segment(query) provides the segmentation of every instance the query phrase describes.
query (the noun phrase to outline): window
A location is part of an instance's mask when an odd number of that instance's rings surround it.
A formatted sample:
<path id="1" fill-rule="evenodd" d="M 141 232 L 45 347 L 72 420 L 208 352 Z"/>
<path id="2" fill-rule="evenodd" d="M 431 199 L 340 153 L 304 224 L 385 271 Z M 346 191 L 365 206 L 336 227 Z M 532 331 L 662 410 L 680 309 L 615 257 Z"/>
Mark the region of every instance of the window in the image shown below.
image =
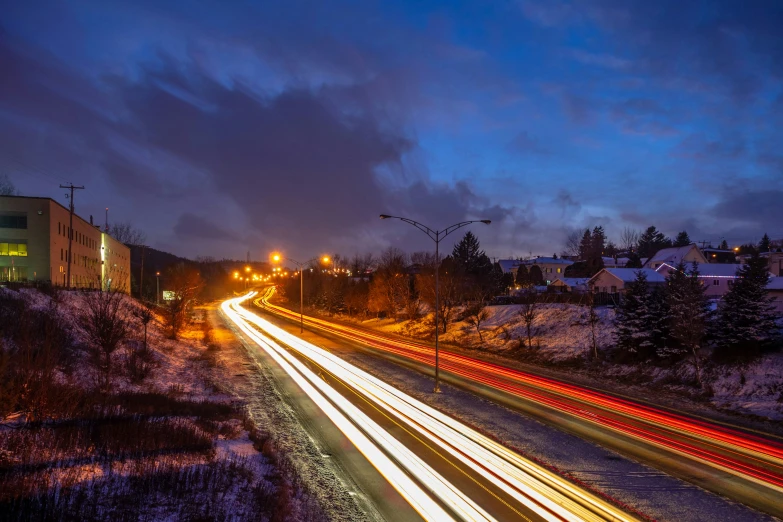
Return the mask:
<path id="1" fill-rule="evenodd" d="M 14 256 L 27 257 L 27 247 L 26 243 L 18 243 L 0 242 L 0 256 Z"/>
<path id="2" fill-rule="evenodd" d="M 0 228 L 27 229 L 27 215 L 23 213 L 4 213 L 0 215 Z"/>
<path id="3" fill-rule="evenodd" d="M 716 279 L 714 279 L 713 282 L 713 286 L 719 286 L 720 284 L 720 280 Z"/>
<path id="4" fill-rule="evenodd" d="M 617 293 L 617 287 L 615 286 L 611 286 L 611 293 Z"/>
<path id="5" fill-rule="evenodd" d="M 734 280 L 732 279 L 727 280 L 727 282 L 728 287 L 732 288 L 734 284 Z"/>
<path id="6" fill-rule="evenodd" d="M 557 273 L 561 273 L 562 268 L 561 270 L 561 268 L 557 268 Z"/>

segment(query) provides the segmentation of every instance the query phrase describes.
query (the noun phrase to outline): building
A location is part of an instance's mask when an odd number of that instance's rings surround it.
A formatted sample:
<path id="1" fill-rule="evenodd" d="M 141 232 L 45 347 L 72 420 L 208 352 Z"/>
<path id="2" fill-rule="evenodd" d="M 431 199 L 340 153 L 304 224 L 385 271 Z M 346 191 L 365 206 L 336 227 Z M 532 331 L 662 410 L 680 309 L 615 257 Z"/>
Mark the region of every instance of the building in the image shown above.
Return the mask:
<path id="1" fill-rule="evenodd" d="M 604 268 L 589 280 L 588 285 L 597 293 L 620 294 L 624 293 L 627 285 L 636 280 L 638 272 L 646 273 L 648 285 L 652 286 L 665 284 L 665 276 L 653 270 L 648 268 L 637 269 L 633 268 Z"/>
<path id="2" fill-rule="evenodd" d="M 589 278 L 572 278 L 558 277 L 550 284 L 549 288 L 557 292 L 570 293 L 588 292 L 588 288 Z"/>
<path id="3" fill-rule="evenodd" d="M 736 253 L 732 250 L 731 250 L 708 247 L 701 249 L 703 254 L 709 263 L 718 263 L 737 264 Z"/>
<path id="4" fill-rule="evenodd" d="M 130 249 L 102 231 L 96 226 L 74 213 L 71 229 L 69 210 L 50 198 L 14 196 L 0 196 L 0 282 L 49 282 L 58 286 L 67 286 L 68 261 L 72 262 L 70 286 L 78 288 L 119 288 L 129 292 Z M 69 235 L 72 239 L 69 250 Z"/>
<path id="5" fill-rule="evenodd" d="M 772 277 L 767 285 L 768 295 L 773 300 L 771 304 L 773 305 L 777 313 L 783 315 L 783 277 Z"/>
<path id="6" fill-rule="evenodd" d="M 783 277 L 783 252 L 767 252 L 759 254 L 767 260 L 769 273 L 776 277 Z M 750 255 L 744 254 L 746 255 L 737 256 L 739 262 L 745 264 Z"/>
<path id="7" fill-rule="evenodd" d="M 743 265 L 737 264 L 705 264 L 698 267 L 699 273 L 699 279 L 705 287 L 705 295 L 713 299 L 718 299 L 723 297 L 732 287 L 737 278 L 736 272 Z M 665 277 L 676 267 L 672 265 L 664 262 L 656 271 Z M 690 271 L 690 265 L 686 268 Z"/>
<path id="8" fill-rule="evenodd" d="M 655 270 L 665 263 L 675 267 L 681 260 L 689 264 L 695 262 L 705 265 L 708 261 L 704 255 L 694 243 L 686 246 L 661 249 L 644 263 L 643 267 L 649 269 Z"/>
<path id="9" fill-rule="evenodd" d="M 532 266 L 538 266 L 541 270 L 546 285 L 550 284 L 558 277 L 563 277 L 566 268 L 574 263 L 573 261 L 561 258 L 551 257 L 537 257 L 532 259 L 522 260 L 518 263 L 521 265 L 525 265 L 529 271 Z M 514 274 L 516 278 L 517 267 L 514 271 Z"/>

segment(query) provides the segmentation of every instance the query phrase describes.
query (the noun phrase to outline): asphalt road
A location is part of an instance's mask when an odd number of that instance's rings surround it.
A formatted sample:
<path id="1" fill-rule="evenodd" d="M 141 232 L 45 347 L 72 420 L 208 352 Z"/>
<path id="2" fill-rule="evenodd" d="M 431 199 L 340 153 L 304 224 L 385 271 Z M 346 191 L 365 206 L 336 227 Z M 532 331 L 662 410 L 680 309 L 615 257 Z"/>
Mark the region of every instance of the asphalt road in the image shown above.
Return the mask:
<path id="1" fill-rule="evenodd" d="M 416 504 L 418 490 L 438 505 L 427 511 L 426 500 L 416 510 L 426 518 L 439 521 L 445 517 L 467 520 L 635 520 L 615 507 L 494 442 L 367 374 L 339 358 L 286 332 L 238 306 L 229 311 L 223 305 L 227 315 L 259 348 L 271 354 L 267 364 L 277 363 L 281 384 L 303 376 L 310 381 L 283 384 L 308 425 L 318 433 L 326 447 L 340 446 L 331 453 L 355 483 L 365 485 L 364 477 L 370 478 L 369 487 L 363 487 L 366 497 L 378 503 L 377 511 L 390 520 L 416 519 L 408 510 L 396 510 L 402 497 L 410 504 Z M 389 463 L 375 460 L 370 450 L 358 443 L 355 436 L 347 436 L 371 465 L 362 462 L 339 435 L 349 433 L 354 427 L 375 441 Z M 343 412 L 353 425 L 347 429 L 328 411 L 333 406 Z M 390 468 L 397 464 L 411 485 L 396 482 Z M 388 495 L 373 467 L 394 486 L 397 495 Z M 306 389 L 312 385 L 328 397 L 328 404 L 322 404 Z M 299 377 L 292 372 L 296 367 Z"/>
<path id="2" fill-rule="evenodd" d="M 441 379 L 521 411 L 558 428 L 608 447 L 707 489 L 779 517 L 783 516 L 783 446 L 777 441 L 721 425 L 714 424 L 663 409 L 654 408 L 593 390 L 507 368 L 441 349 Z M 319 332 L 349 340 L 380 356 L 425 373 L 431 373 L 434 362 L 432 347 L 425 344 L 403 341 L 361 328 L 305 317 L 305 326 Z M 298 315 L 264 301 L 265 309 L 286 318 L 298 320 Z"/>

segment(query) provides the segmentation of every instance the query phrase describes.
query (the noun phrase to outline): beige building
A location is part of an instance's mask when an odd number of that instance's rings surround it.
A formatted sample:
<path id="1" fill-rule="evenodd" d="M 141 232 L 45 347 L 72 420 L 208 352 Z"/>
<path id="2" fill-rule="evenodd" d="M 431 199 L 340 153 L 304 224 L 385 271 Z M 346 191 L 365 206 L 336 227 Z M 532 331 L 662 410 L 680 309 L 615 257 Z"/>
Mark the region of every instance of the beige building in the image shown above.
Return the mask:
<path id="1" fill-rule="evenodd" d="M 661 285 L 665 284 L 665 277 L 654 270 L 646 268 L 639 269 L 633 268 L 604 268 L 589 280 L 588 285 L 595 293 L 606 293 L 611 294 L 624 293 L 628 284 L 636 280 L 638 272 L 643 272 L 647 277 L 648 286 Z"/>
<path id="2" fill-rule="evenodd" d="M 49 282 L 58 286 L 67 286 L 68 261 L 71 261 L 71 286 L 78 288 L 120 288 L 127 292 L 130 285 L 130 249 L 74 213 L 72 230 L 69 223 L 69 210 L 50 198 L 11 196 L 0 196 L 0 282 Z M 69 235 L 73 240 L 69 250 Z"/>
<path id="3" fill-rule="evenodd" d="M 668 248 L 659 250 L 656 254 L 647 260 L 644 265 L 644 268 L 656 270 L 665 263 L 675 267 L 681 260 L 688 264 L 695 262 L 699 264 L 706 264 L 708 261 L 704 255 L 694 243 L 686 246 Z"/>

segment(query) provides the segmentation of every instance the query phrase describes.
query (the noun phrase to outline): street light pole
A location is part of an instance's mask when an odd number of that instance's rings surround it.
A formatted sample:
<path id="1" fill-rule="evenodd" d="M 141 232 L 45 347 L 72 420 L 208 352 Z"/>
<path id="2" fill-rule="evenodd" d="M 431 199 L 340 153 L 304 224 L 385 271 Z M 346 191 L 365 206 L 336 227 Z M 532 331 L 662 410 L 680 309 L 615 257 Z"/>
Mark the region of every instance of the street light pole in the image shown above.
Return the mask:
<path id="1" fill-rule="evenodd" d="M 329 263 L 329 257 L 325 256 L 321 258 L 313 258 L 304 262 L 299 262 L 293 259 L 281 255 L 276 253 L 271 256 L 273 262 L 277 262 L 283 259 L 293 263 L 298 267 L 300 278 L 300 334 L 303 334 L 303 268 L 305 265 L 319 260 L 324 263 Z"/>
<path id="2" fill-rule="evenodd" d="M 156 272 L 156 305 L 159 305 L 159 298 L 160 294 L 159 283 L 160 272 Z"/>
<path id="3" fill-rule="evenodd" d="M 457 223 L 449 226 L 441 230 L 434 230 L 416 221 L 403 217 L 381 214 L 380 219 L 398 219 L 414 226 L 423 232 L 435 242 L 436 265 L 435 274 L 435 382 L 434 393 L 440 393 L 439 378 L 439 269 L 440 265 L 439 252 L 439 245 L 440 241 L 453 231 L 473 223 L 481 222 L 488 225 L 491 224 L 491 220 L 473 220 Z"/>

